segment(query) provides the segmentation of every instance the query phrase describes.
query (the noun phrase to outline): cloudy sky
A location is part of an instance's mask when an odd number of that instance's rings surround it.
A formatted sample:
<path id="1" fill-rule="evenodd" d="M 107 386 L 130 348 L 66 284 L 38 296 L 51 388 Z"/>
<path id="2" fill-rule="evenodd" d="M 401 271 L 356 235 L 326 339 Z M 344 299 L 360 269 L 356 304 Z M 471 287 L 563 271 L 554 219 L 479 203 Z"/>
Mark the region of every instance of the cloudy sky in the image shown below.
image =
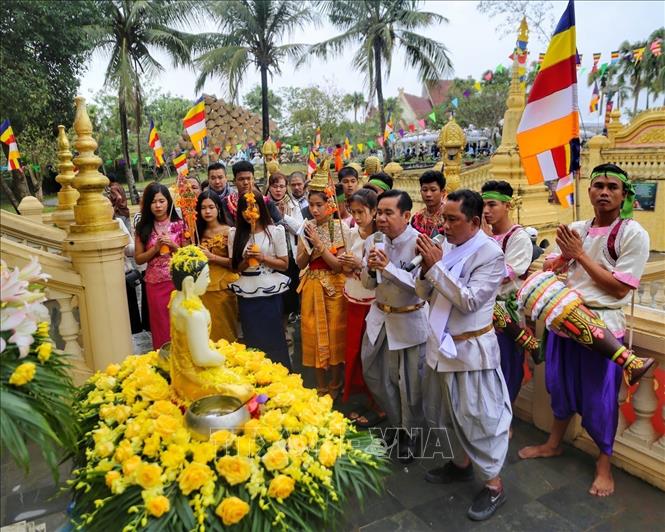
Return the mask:
<path id="1" fill-rule="evenodd" d="M 425 1 L 422 9 L 441 14 L 449 20 L 448 24 L 427 29 L 422 33 L 443 43 L 448 47 L 454 68 L 445 78 L 472 76 L 478 80 L 483 72 L 500 64 L 510 66 L 508 57 L 514 46 L 517 27 L 513 35 L 503 37 L 496 29 L 502 20 L 479 14 L 475 1 Z M 579 52 L 583 55 L 583 66 L 590 70 L 593 52 L 602 52 L 601 62 L 609 62 L 610 53 L 624 40 L 633 41 L 644 39 L 665 22 L 665 3 L 661 1 L 576 1 L 577 44 Z M 324 63 L 313 61 L 295 71 L 293 64 L 285 64 L 282 69 L 283 73 L 270 81 L 272 89 L 288 86 L 333 85 L 341 92 L 368 91 L 363 85 L 363 76 L 351 69 L 350 64 L 354 49 L 350 49 L 337 59 Z M 165 93 L 195 99 L 197 95 L 194 90 L 196 74 L 191 70 L 171 68 L 166 58 L 157 55 L 167 69 L 156 79 L 150 80 L 150 84 Z M 400 53 L 394 59 L 391 76 L 384 85 L 384 96 L 396 96 L 400 87 L 410 93 L 421 94 L 421 85 L 414 70 L 404 66 L 404 55 Z M 91 98 L 103 84 L 106 58 L 99 54 L 94 56 L 82 81 L 80 93 Z M 308 27 L 290 38 L 291 42 L 313 43 L 335 36 L 336 30 L 325 23 L 319 27 Z M 588 110 L 591 88 L 586 87 L 586 75 L 580 77 L 579 103 L 583 121 L 599 122 L 598 113 L 589 116 Z M 533 31 L 528 44 L 532 59 L 545 51 L 547 44 Z M 240 90 L 242 95 L 261 81 L 258 71 L 250 71 Z M 204 92 L 225 97 L 218 80 L 206 82 Z M 554 1 L 553 18 L 558 20 L 566 5 L 565 1 Z M 214 24 L 208 23 L 189 30 L 193 32 L 202 31 L 215 31 Z M 642 94 L 641 107 L 645 103 Z"/>

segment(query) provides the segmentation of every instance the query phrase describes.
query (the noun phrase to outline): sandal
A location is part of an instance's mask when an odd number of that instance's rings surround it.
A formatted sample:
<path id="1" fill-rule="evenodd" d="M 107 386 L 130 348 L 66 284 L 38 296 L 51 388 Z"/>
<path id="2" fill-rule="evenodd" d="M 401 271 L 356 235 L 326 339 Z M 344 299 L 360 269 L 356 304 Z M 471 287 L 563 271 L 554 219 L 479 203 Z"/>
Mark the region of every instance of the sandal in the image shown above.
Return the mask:
<path id="1" fill-rule="evenodd" d="M 362 408 L 359 408 L 358 411 L 352 411 L 346 416 L 351 422 L 355 423 L 358 419 L 363 418 L 366 412 L 366 410 Z"/>
<path id="2" fill-rule="evenodd" d="M 385 413 L 380 414 L 372 410 L 371 410 L 365 415 L 361 416 L 356 419 L 356 426 L 362 428 L 370 428 L 375 426 L 379 424 L 384 421 L 387 417 Z"/>

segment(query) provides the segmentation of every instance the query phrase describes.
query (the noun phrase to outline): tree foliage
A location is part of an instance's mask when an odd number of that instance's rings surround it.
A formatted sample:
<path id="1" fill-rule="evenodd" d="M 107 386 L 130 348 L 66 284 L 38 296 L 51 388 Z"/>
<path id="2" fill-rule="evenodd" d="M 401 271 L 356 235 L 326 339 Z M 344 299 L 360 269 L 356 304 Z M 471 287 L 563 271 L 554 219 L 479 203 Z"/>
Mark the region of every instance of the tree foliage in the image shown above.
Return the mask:
<path id="1" fill-rule="evenodd" d="M 552 12 L 553 8 L 552 2 L 537 0 L 505 0 L 501 1 L 491 0 L 482 0 L 477 3 L 477 10 L 492 19 L 497 21 L 496 32 L 502 36 L 515 35 L 521 20 L 525 16 L 529 26 L 530 34 L 543 43 L 548 43 L 554 30 L 556 21 Z"/>
<path id="2" fill-rule="evenodd" d="M 73 101 L 79 86 L 79 77 L 83 73 L 93 45 L 81 29 L 82 24 L 94 21 L 96 16 L 95 3 L 91 0 L 62 0 L 58 2 L 23 0 L 4 0 L 0 5 L 0 77 L 3 83 L 3 89 L 0 93 L 0 106 L 4 118 L 9 118 L 15 134 L 20 137 L 25 127 L 31 124 L 55 134 L 58 124 L 71 125 L 75 111 Z"/>
<path id="3" fill-rule="evenodd" d="M 433 25 L 444 25 L 448 20 L 441 15 L 421 10 L 421 3 L 417 0 L 339 0 L 335 2 L 325 2 L 321 4 L 323 13 L 327 15 L 331 23 L 342 32 L 339 35 L 310 47 L 309 53 L 324 58 L 341 53 L 351 47 L 356 48 L 352 63 L 353 68 L 364 74 L 366 82 L 377 98 L 381 132 L 385 129 L 386 114 L 384 106 L 383 80 L 390 75 L 394 53 L 399 47 L 405 51 L 406 67 L 416 69 L 419 78 L 424 81 L 441 78 L 452 66 L 446 47 L 438 41 L 427 37 L 417 32 Z M 384 155 L 388 160 L 388 147 L 384 146 Z"/>
<path id="4" fill-rule="evenodd" d="M 246 93 L 243 99 L 243 105 L 253 112 L 258 114 L 262 114 L 262 90 L 260 85 L 255 85 L 250 91 Z M 269 89 L 268 92 L 268 103 L 269 115 L 273 120 L 277 121 L 282 118 L 282 109 L 283 101 L 281 97 Z"/>

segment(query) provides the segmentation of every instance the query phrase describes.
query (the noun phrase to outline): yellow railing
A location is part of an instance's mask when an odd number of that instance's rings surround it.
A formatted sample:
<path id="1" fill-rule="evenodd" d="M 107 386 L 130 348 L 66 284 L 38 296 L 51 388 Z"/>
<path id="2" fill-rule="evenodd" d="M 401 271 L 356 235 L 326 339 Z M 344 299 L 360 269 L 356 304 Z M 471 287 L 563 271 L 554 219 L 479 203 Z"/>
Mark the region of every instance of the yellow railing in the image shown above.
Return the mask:
<path id="1" fill-rule="evenodd" d="M 71 356 L 72 372 L 76 384 L 81 383 L 92 374 L 93 364 L 84 347 L 89 344 L 88 316 L 85 306 L 84 289 L 80 275 L 74 270 L 70 258 L 37 248 L 29 235 L 21 235 L 22 243 L 4 235 L 6 227 L 3 223 L 1 240 L 2 258 L 13 267 L 23 267 L 29 263 L 32 256 L 36 256 L 44 272 L 50 278 L 43 284 L 52 323 L 57 325 L 54 337 L 57 349 Z M 42 233 L 40 240 L 43 240 L 43 233 L 48 233 L 52 228 L 28 221 L 32 226 L 32 234 Z M 12 232 L 16 235 L 16 227 Z"/>
<path id="2" fill-rule="evenodd" d="M 43 225 L 27 218 L 4 210 L 0 210 L 0 228 L 3 238 L 23 244 L 31 248 L 58 254 L 62 253 L 63 242 L 66 236 L 66 232 L 53 226 Z"/>
<path id="3" fill-rule="evenodd" d="M 463 169 L 460 175 L 461 184 L 461 188 L 465 188 L 477 191 L 479 192 L 483 184 L 491 178 L 490 176 L 491 164 L 488 162 L 471 168 L 467 170 Z"/>

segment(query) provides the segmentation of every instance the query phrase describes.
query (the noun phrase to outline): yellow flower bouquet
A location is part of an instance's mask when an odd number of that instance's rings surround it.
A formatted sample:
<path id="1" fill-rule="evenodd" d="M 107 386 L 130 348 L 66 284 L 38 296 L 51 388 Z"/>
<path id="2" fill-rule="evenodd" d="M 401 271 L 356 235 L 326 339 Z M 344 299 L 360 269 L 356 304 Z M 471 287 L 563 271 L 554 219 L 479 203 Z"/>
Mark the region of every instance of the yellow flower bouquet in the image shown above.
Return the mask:
<path id="1" fill-rule="evenodd" d="M 381 490 L 383 476 L 387 473 L 386 459 L 369 434 L 355 432 L 342 414 L 333 410 L 331 397 L 318 397 L 316 391 L 304 387 L 301 377 L 270 361 L 263 353 L 221 340 L 215 346 L 226 359 L 226 369 L 266 398 L 259 415 L 247 421 L 238 433 L 222 430 L 213 433 L 207 442 L 195 439 L 186 428 L 183 410 L 173 400 L 168 374 L 159 368 L 157 352 L 135 356 L 94 375 L 79 392 L 77 416 L 82 429 L 80 451 L 75 461 L 77 466 L 69 483 L 74 499 L 72 521 L 81 530 L 222 530 L 232 526 L 238 530 L 319 530 L 343 511 L 345 500 L 351 495 L 361 498 L 365 492 Z"/>

